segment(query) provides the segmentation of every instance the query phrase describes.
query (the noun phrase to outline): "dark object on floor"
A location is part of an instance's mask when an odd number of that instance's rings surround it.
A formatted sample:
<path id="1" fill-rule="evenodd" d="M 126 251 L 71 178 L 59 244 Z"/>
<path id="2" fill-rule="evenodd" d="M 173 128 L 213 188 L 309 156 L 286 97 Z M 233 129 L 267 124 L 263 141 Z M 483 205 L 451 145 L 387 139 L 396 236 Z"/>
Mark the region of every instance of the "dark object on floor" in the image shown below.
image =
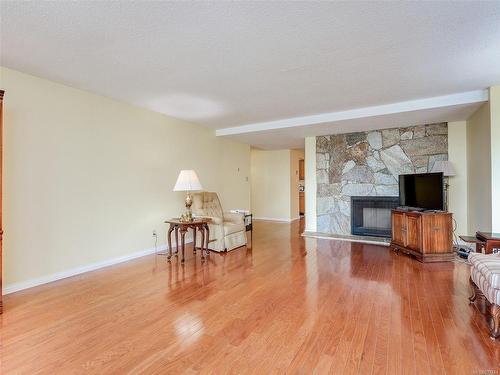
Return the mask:
<path id="1" fill-rule="evenodd" d="M 471 250 L 471 249 L 465 246 L 460 246 L 462 245 L 458 246 L 457 245 L 456 250 L 457 254 L 462 258 L 467 259 Z"/>

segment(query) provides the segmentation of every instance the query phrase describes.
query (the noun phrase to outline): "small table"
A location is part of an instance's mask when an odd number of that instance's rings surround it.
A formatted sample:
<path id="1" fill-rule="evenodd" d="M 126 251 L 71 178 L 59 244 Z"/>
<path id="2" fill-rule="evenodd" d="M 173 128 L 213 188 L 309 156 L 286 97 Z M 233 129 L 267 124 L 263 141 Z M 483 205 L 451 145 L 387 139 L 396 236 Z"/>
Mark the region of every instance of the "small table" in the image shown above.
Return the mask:
<path id="1" fill-rule="evenodd" d="M 483 252 L 483 249 L 485 254 L 490 254 L 495 252 L 495 249 L 500 249 L 500 233 L 483 232 L 477 231 L 475 237 L 471 236 L 459 236 L 464 242 L 473 243 L 476 245 L 476 252 Z"/>
<path id="2" fill-rule="evenodd" d="M 485 232 L 479 231 L 477 232 L 476 233 L 476 237 L 481 240 L 485 241 L 485 253 L 488 254 L 494 253 L 500 251 L 500 233 Z"/>
<path id="3" fill-rule="evenodd" d="M 181 263 L 184 263 L 185 259 L 185 235 L 189 228 L 193 229 L 194 251 L 196 254 L 196 234 L 198 229 L 201 233 L 201 259 L 204 260 L 203 250 L 205 250 L 207 255 L 209 255 L 208 245 L 209 241 L 209 230 L 208 223 L 212 220 L 205 218 L 199 218 L 195 219 L 191 222 L 184 222 L 177 218 L 173 218 L 164 222 L 170 225 L 167 236 L 169 251 L 167 258 L 169 262 L 172 255 L 172 240 L 171 242 L 172 232 L 175 232 L 176 249 L 175 254 L 177 254 L 179 246 L 178 239 L 178 232 L 180 232 L 181 240 L 181 246 L 182 254 Z"/>
<path id="4" fill-rule="evenodd" d="M 250 212 L 249 214 L 244 214 L 244 218 L 245 230 L 251 232 L 251 247 L 253 244 L 253 216 Z"/>

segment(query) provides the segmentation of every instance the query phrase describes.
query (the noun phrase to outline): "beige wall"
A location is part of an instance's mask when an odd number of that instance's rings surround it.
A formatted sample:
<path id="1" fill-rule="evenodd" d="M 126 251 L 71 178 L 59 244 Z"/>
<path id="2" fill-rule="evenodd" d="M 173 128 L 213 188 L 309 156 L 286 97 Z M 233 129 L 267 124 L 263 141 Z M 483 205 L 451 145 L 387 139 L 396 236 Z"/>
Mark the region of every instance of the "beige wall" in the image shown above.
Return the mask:
<path id="1" fill-rule="evenodd" d="M 316 173 L 316 137 L 306 137 L 305 142 L 305 200 L 306 198 L 305 207 L 305 231 L 314 232 L 317 230 L 316 195 L 317 188 Z"/>
<path id="2" fill-rule="evenodd" d="M 255 218 L 289 221 L 291 218 L 290 214 L 291 210 L 290 205 L 291 201 L 290 176 L 290 162 L 291 154 L 290 150 L 277 150 L 269 151 L 265 150 L 251 149 L 251 196 L 252 212 Z"/>
<path id="3" fill-rule="evenodd" d="M 491 138 L 491 171 L 492 193 L 492 231 L 496 232 L 500 232 L 500 86 L 495 86 L 490 88 L 490 116 Z"/>
<path id="4" fill-rule="evenodd" d="M 304 159 L 305 155 L 304 150 L 300 150 L 292 149 L 290 155 L 290 192 L 291 199 L 290 208 L 290 218 L 295 219 L 299 218 L 299 191 L 298 187 L 299 183 L 299 160 Z"/>
<path id="5" fill-rule="evenodd" d="M 205 189 L 219 192 L 225 209 L 250 208 L 250 189 L 247 179 L 250 167 L 250 146 L 215 137 L 212 130 L 96 95 L 7 69 L 0 69 L 0 87 L 6 90 L 4 120 L 4 269 L 5 287 L 15 289 L 15 285 L 28 285 L 30 280 L 48 280 L 51 275 L 130 255 L 153 246 L 152 230 L 157 229 L 160 244 L 164 243 L 166 226 L 163 221 L 182 212 L 184 194 L 171 192 L 180 169 L 195 169 Z"/>
<path id="6" fill-rule="evenodd" d="M 490 231 L 492 222 L 491 209 L 491 146 L 490 105 L 488 101 L 480 107 L 467 121 L 467 158 L 468 180 L 468 230 L 469 234 L 474 234 L 477 230 Z"/>
<path id="7" fill-rule="evenodd" d="M 448 122 L 448 156 L 449 160 L 453 165 L 456 171 L 456 175 L 449 178 L 450 187 L 448 193 L 449 207 L 449 211 L 452 212 L 457 225 L 456 230 L 457 235 L 464 234 L 468 234 L 468 209 L 467 205 L 468 193 L 468 180 L 467 157 L 467 127 L 466 121 Z"/>

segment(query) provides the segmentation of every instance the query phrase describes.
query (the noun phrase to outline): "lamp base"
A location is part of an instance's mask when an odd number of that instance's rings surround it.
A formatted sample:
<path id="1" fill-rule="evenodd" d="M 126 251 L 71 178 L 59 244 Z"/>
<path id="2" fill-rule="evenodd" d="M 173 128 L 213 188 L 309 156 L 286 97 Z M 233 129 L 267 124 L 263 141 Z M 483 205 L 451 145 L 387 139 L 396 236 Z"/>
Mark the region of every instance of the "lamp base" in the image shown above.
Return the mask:
<path id="1" fill-rule="evenodd" d="M 194 220 L 191 209 L 192 202 L 192 198 L 189 192 L 187 192 L 185 203 L 186 210 L 184 214 L 181 215 L 180 220 L 180 221 L 185 222 L 193 222 Z"/>
<path id="2" fill-rule="evenodd" d="M 189 212 L 186 212 L 181 215 L 179 220 L 182 222 L 186 222 L 186 223 L 195 221 L 192 215 L 191 211 L 187 211 Z"/>

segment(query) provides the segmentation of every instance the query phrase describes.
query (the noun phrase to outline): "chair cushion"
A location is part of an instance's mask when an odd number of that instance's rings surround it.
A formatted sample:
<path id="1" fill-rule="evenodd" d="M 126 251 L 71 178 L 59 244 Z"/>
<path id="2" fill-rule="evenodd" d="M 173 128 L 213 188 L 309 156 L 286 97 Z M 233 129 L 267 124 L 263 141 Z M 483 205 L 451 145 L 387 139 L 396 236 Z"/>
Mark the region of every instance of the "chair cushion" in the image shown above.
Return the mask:
<path id="1" fill-rule="evenodd" d="M 245 225 L 242 223 L 236 223 L 228 222 L 224 222 L 224 232 L 225 236 L 242 231 L 245 231 Z"/>
<path id="2" fill-rule="evenodd" d="M 220 202 L 216 193 L 210 192 L 203 192 L 201 193 L 195 193 L 193 196 L 193 202 L 192 209 L 195 214 L 199 216 L 222 217 L 223 213 L 222 208 Z"/>
<path id="3" fill-rule="evenodd" d="M 500 289 L 494 288 L 490 285 L 487 279 L 478 269 L 473 266 L 471 269 L 471 277 L 476 285 L 482 292 L 488 301 L 495 304 L 500 305 Z"/>
<path id="4" fill-rule="evenodd" d="M 487 255 L 479 253 L 471 253 L 468 259 L 473 268 L 480 272 L 491 287 L 495 289 L 500 289 L 500 258 L 499 254 L 489 254 Z"/>

